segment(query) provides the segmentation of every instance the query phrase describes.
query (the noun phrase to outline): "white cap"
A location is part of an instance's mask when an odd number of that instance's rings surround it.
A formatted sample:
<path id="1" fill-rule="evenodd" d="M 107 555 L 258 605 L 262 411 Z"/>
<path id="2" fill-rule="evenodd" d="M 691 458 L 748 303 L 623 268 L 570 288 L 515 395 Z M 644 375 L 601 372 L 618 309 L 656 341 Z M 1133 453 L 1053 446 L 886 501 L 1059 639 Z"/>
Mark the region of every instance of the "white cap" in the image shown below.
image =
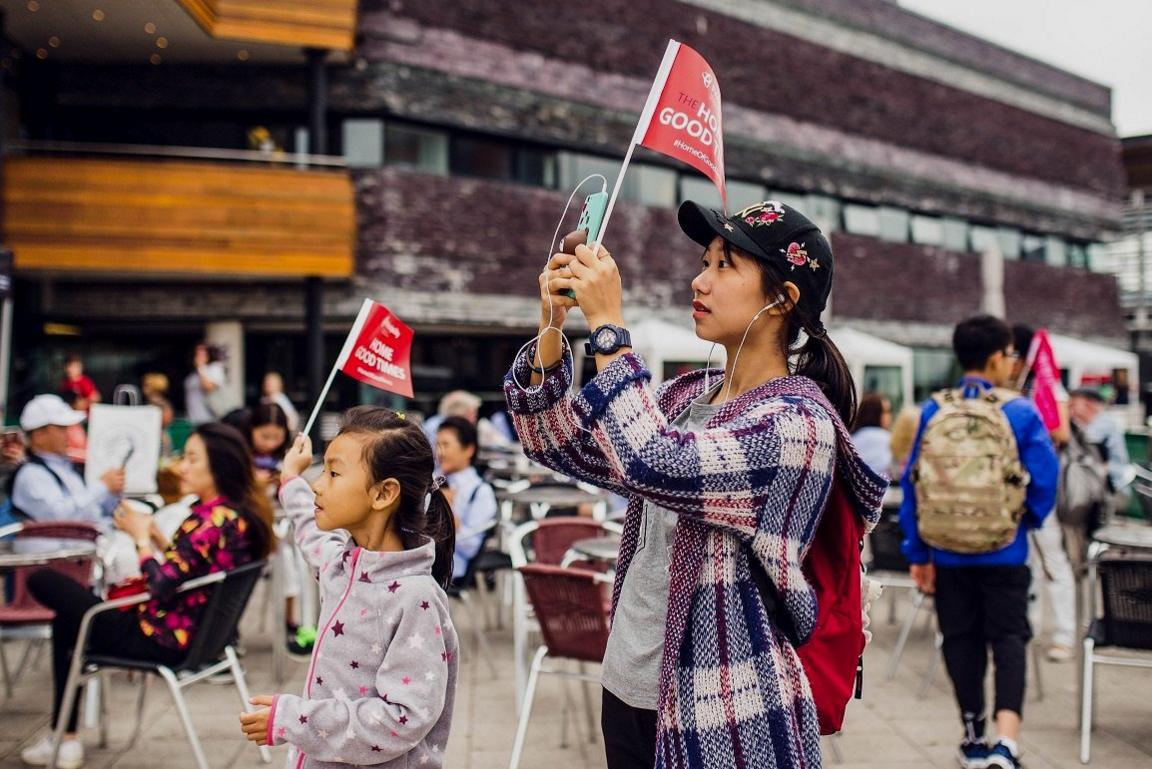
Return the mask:
<path id="1" fill-rule="evenodd" d="M 51 425 L 67 427 L 78 424 L 86 419 L 86 414 L 69 407 L 62 398 L 53 394 L 43 394 L 35 397 L 25 406 L 21 414 L 20 425 L 23 430 L 27 432 Z"/>

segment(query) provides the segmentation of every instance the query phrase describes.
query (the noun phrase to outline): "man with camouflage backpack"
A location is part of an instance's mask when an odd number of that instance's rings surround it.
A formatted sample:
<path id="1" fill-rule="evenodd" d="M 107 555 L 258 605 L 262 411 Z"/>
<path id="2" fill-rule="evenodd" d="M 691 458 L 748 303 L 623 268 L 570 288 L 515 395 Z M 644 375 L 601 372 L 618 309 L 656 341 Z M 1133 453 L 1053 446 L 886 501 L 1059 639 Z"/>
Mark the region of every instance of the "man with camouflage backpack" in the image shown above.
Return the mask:
<path id="1" fill-rule="evenodd" d="M 964 769 L 1018 769 L 1020 764 L 1018 744 L 1025 687 L 1027 645 L 1032 635 L 1027 616 L 1030 579 L 1027 530 L 1039 527 L 1054 505 L 1060 466 L 1047 431 L 1032 401 L 1002 387 L 1009 382 L 1017 354 L 1009 326 L 992 316 L 978 316 L 960 323 L 953 332 L 953 348 L 964 374 L 956 388 L 937 392 L 923 407 L 919 429 L 901 485 L 904 493 L 900 519 L 905 536 L 903 548 L 919 590 L 935 597 L 945 661 L 960 709 L 965 732 L 958 756 Z M 984 688 L 989 646 L 995 663 L 995 740 L 986 742 Z"/>

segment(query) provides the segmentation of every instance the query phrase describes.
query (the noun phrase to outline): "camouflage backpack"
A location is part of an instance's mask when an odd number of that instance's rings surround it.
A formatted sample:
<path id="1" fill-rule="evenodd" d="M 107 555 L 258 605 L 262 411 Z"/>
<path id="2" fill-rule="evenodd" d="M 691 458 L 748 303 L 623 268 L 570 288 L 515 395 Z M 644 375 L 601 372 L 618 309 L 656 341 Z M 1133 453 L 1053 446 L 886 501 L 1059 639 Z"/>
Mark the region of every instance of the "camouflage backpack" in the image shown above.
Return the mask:
<path id="1" fill-rule="evenodd" d="M 960 390 L 944 390 L 932 396 L 939 408 L 925 427 L 913 479 L 917 502 L 918 527 L 921 538 L 935 548 L 963 554 L 987 553 L 1002 549 L 1015 541 L 1023 511 L 1029 475 L 1021 463 L 1014 434 L 1003 409 L 1003 404 L 1019 396 L 1011 391 L 994 389 L 976 398 L 965 398 Z"/>

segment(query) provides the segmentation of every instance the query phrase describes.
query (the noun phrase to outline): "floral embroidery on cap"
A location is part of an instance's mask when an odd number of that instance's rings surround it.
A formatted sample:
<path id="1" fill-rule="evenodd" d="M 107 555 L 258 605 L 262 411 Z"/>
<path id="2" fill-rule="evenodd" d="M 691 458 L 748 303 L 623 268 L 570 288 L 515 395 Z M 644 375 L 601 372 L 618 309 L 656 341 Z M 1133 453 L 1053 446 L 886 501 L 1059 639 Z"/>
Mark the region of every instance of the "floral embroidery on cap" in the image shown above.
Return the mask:
<path id="1" fill-rule="evenodd" d="M 755 227 L 770 225 L 783 219 L 785 211 L 781 203 L 774 200 L 767 200 L 747 207 L 738 212 L 735 216 L 741 219 L 750 226 Z"/>
<path id="2" fill-rule="evenodd" d="M 809 266 L 813 271 L 819 268 L 818 259 L 810 258 L 804 243 L 791 242 L 785 250 L 785 248 L 779 249 L 785 256 L 788 262 L 790 262 L 793 270 L 798 266 Z"/>

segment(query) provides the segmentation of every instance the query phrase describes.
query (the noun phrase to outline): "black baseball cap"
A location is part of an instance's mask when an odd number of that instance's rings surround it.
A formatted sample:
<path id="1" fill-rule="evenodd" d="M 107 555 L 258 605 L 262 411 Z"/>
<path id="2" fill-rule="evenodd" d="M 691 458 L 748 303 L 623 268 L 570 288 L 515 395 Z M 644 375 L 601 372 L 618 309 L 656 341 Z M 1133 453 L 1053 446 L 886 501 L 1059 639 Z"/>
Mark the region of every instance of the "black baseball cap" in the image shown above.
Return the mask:
<path id="1" fill-rule="evenodd" d="M 749 206 L 729 216 L 718 210 L 708 208 L 687 200 L 679 207 L 678 220 L 683 232 L 706 249 L 717 235 L 737 248 L 775 268 L 782 280 L 794 283 L 800 290 L 799 308 L 805 317 L 816 322 L 825 307 L 832 284 L 833 270 L 833 257 L 831 248 L 823 234 L 814 223 L 792 207 L 775 200 L 767 200 Z"/>

